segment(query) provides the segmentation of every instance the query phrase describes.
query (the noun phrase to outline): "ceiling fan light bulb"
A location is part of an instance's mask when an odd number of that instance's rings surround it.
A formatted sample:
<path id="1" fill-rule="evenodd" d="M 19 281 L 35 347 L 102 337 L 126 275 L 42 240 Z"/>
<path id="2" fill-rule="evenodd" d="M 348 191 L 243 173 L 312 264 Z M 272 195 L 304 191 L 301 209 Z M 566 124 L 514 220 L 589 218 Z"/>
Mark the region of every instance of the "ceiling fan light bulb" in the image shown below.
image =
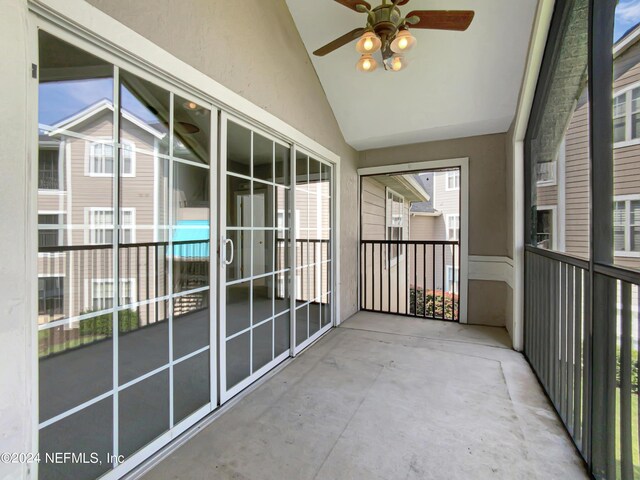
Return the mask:
<path id="1" fill-rule="evenodd" d="M 402 53 L 407 51 L 413 48 L 417 42 L 416 40 L 407 29 L 401 29 L 396 35 L 395 39 L 391 42 L 391 50 L 396 53 Z"/>
<path id="2" fill-rule="evenodd" d="M 371 54 L 376 52 L 381 48 L 382 42 L 374 32 L 370 31 L 366 31 L 358 41 L 356 45 L 356 50 L 361 54 Z"/>
<path id="3" fill-rule="evenodd" d="M 374 71 L 377 67 L 377 63 L 375 59 L 369 54 L 363 54 L 360 59 L 356 65 L 357 70 L 361 72 L 368 73 Z"/>
<path id="4" fill-rule="evenodd" d="M 399 55 L 395 55 L 391 60 L 391 69 L 396 72 L 401 70 L 405 68 L 407 65 L 405 58 Z"/>

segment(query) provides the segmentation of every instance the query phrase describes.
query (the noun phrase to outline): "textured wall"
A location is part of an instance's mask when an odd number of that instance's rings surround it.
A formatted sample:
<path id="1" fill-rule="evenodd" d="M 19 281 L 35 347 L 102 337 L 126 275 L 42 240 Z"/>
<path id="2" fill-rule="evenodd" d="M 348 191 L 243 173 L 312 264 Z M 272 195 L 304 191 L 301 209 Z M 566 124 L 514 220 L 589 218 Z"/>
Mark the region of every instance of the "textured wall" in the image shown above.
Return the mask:
<path id="1" fill-rule="evenodd" d="M 469 255 L 477 255 L 500 256 L 507 255 L 507 207 L 505 169 L 505 134 L 490 135 L 409 145 L 361 152 L 359 167 L 366 167 L 465 157 L 469 157 Z"/>
<path id="2" fill-rule="evenodd" d="M 332 151 L 341 156 L 341 201 L 343 206 L 357 204 L 356 152 L 346 144 L 284 0 L 136 0 L 88 0 L 88 2 L 218 82 L 281 119 Z M 343 210 L 341 225 L 341 284 L 348 286 L 356 284 L 357 220 Z M 356 311 L 357 289 L 342 287 L 341 318 L 345 319 Z"/>
<path id="3" fill-rule="evenodd" d="M 508 241 L 510 224 L 506 183 L 506 134 L 501 134 L 489 135 L 408 145 L 390 148 L 370 150 L 361 153 L 359 167 L 367 167 L 465 157 L 469 157 L 469 255 L 478 256 L 507 256 L 510 252 Z M 469 323 L 477 324 L 506 326 L 511 310 L 507 310 L 508 295 L 506 283 L 500 282 L 469 281 Z"/>

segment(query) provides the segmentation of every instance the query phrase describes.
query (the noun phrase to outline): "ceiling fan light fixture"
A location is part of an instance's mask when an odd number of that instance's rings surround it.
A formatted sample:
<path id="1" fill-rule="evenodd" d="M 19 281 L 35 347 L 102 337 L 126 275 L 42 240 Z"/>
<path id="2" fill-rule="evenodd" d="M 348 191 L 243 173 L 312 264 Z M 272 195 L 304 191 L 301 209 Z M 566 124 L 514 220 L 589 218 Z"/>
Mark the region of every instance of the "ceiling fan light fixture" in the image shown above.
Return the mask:
<path id="1" fill-rule="evenodd" d="M 403 53 L 410 50 L 416 45 L 417 41 L 409 31 L 408 29 L 400 29 L 391 44 L 391 50 L 396 53 Z"/>
<path id="2" fill-rule="evenodd" d="M 377 61 L 373 58 L 371 54 L 363 54 L 359 60 L 356 65 L 357 70 L 364 73 L 368 73 L 374 71 L 377 67 Z"/>
<path id="3" fill-rule="evenodd" d="M 356 45 L 356 50 L 361 54 L 372 54 L 381 49 L 382 43 L 379 37 L 372 31 L 368 29 L 361 37 L 358 41 Z"/>
<path id="4" fill-rule="evenodd" d="M 390 69 L 395 72 L 401 71 L 407 67 L 407 62 L 406 58 L 401 55 L 396 54 L 392 56 L 388 63 Z"/>

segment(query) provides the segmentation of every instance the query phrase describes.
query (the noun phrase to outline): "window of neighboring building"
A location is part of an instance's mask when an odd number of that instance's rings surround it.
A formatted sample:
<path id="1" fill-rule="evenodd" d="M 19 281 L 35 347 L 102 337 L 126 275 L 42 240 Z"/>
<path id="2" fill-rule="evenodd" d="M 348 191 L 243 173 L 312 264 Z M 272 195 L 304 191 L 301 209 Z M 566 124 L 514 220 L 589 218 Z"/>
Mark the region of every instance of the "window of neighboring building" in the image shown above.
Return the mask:
<path id="1" fill-rule="evenodd" d="M 64 310 L 64 277 L 38 277 L 38 315 L 62 315 Z"/>
<path id="2" fill-rule="evenodd" d="M 613 110 L 614 118 L 613 122 L 614 138 L 614 144 L 619 144 L 640 139 L 640 86 L 627 90 L 615 96 L 613 100 Z M 619 147 L 625 145 L 615 145 Z"/>
<path id="3" fill-rule="evenodd" d="M 94 142 L 90 145 L 89 158 L 89 174 L 93 176 L 112 176 L 114 171 L 114 150 L 113 145 L 99 142 Z M 130 142 L 123 142 L 121 164 L 121 174 L 124 176 L 135 176 L 135 154 L 134 145 Z"/>
<path id="4" fill-rule="evenodd" d="M 538 186 L 551 185 L 556 185 L 556 176 L 557 162 L 539 162 L 536 166 L 536 178 Z"/>
<path id="5" fill-rule="evenodd" d="M 446 281 L 445 286 L 446 292 L 458 294 L 458 286 L 460 282 L 459 271 L 458 267 L 455 268 L 455 277 L 454 274 L 454 267 L 450 265 L 446 267 Z"/>
<path id="6" fill-rule="evenodd" d="M 38 161 L 38 188 L 45 190 L 60 190 L 60 164 L 59 151 L 58 147 L 43 147 L 41 146 L 39 150 Z"/>
<path id="7" fill-rule="evenodd" d="M 640 255 L 640 196 L 636 196 L 627 198 L 619 197 L 614 200 L 614 249 L 616 255 L 625 256 L 631 256 Z"/>
<path id="8" fill-rule="evenodd" d="M 386 240 L 404 240 L 404 227 L 405 223 L 404 212 L 404 197 L 387 188 L 386 209 Z M 390 252 L 390 261 L 397 261 L 398 257 L 403 254 L 403 246 L 391 245 Z"/>
<path id="9" fill-rule="evenodd" d="M 92 306 L 93 310 L 102 310 L 114 307 L 113 306 L 113 280 L 99 279 L 92 281 Z M 120 292 L 119 290 L 120 305 L 128 305 L 135 302 L 134 293 L 135 292 L 133 279 L 120 279 Z"/>
<path id="10" fill-rule="evenodd" d="M 446 185 L 445 189 L 448 191 L 454 190 L 458 190 L 460 187 L 460 171 L 458 170 L 446 171 Z"/>
<path id="11" fill-rule="evenodd" d="M 55 213 L 47 213 L 45 214 L 38 214 L 38 242 L 39 248 L 46 247 L 55 247 L 63 244 L 63 224 L 64 226 L 63 214 Z"/>
<path id="12" fill-rule="evenodd" d="M 537 246 L 540 248 L 549 249 L 553 249 L 553 210 L 549 209 L 544 209 L 541 207 L 537 207 Z"/>
<path id="13" fill-rule="evenodd" d="M 114 221 L 112 208 L 91 208 L 89 211 L 89 242 L 92 244 L 109 244 L 113 243 L 113 239 Z M 126 244 L 135 243 L 135 208 L 121 208 L 120 229 L 120 242 Z"/>
<path id="14" fill-rule="evenodd" d="M 455 241 L 459 241 L 460 219 L 459 214 L 448 214 L 446 216 L 447 236 L 447 240 Z"/>

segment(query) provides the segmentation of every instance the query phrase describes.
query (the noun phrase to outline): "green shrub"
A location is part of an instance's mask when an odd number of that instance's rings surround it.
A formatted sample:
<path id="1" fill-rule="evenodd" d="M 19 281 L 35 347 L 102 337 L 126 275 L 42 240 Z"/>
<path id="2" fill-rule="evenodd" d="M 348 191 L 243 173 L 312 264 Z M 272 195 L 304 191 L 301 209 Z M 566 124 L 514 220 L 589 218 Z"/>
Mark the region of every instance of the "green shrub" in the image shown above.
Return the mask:
<path id="1" fill-rule="evenodd" d="M 638 393 L 638 351 L 632 348 L 631 355 L 631 389 L 632 393 Z M 616 357 L 616 379 L 617 387 L 620 388 L 621 386 L 621 354 L 620 347 L 618 347 Z"/>
<path id="2" fill-rule="evenodd" d="M 80 322 L 80 337 L 86 337 L 103 338 L 112 336 L 112 314 L 103 314 Z M 133 310 L 123 310 L 118 313 L 119 332 L 129 332 L 138 329 L 140 325 L 139 320 L 139 316 L 137 312 Z M 91 310 L 83 313 L 84 314 L 91 313 Z"/>
<path id="3" fill-rule="evenodd" d="M 457 319 L 458 295 L 448 292 L 444 292 L 440 290 L 427 290 L 425 295 L 425 291 L 418 286 L 417 291 L 414 287 L 410 289 L 410 312 L 418 316 L 423 316 L 437 318 L 443 318 L 443 296 L 444 298 L 444 318 L 450 320 Z M 415 312 L 414 309 L 414 300 L 415 302 Z"/>

